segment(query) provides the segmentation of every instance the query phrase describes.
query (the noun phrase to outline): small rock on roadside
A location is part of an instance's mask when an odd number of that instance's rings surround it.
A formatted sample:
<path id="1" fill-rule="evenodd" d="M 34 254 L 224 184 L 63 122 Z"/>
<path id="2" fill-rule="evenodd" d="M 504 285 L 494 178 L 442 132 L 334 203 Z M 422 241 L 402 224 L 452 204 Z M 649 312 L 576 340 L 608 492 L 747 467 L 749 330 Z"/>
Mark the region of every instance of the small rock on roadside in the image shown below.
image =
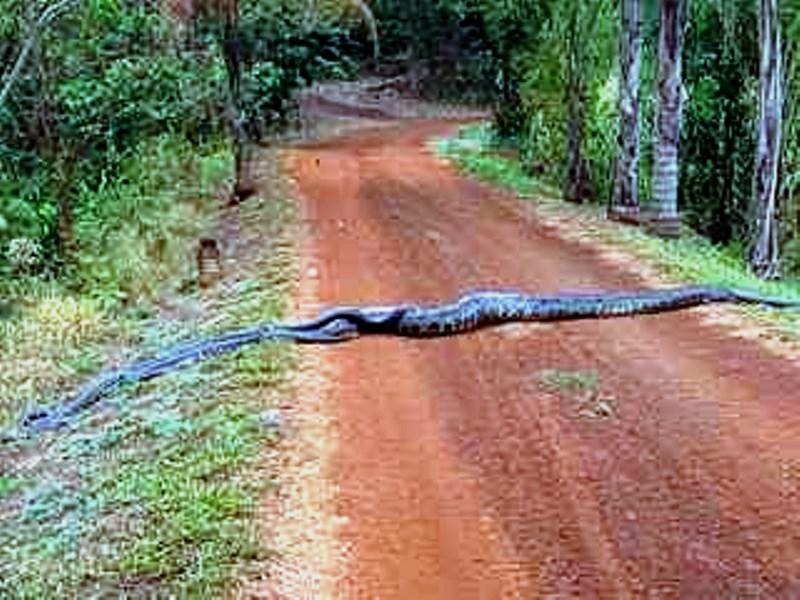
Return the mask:
<path id="1" fill-rule="evenodd" d="M 273 431 L 279 431 L 283 428 L 284 422 L 282 412 L 278 409 L 268 409 L 261 413 L 260 420 L 263 427 L 268 430 Z"/>

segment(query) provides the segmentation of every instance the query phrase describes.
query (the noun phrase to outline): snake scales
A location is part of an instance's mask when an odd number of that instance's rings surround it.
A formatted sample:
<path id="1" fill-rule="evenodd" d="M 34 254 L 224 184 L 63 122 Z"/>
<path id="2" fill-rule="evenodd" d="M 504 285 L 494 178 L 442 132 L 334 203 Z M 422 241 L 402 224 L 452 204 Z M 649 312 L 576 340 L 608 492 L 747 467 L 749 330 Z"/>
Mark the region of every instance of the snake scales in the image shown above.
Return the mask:
<path id="1" fill-rule="evenodd" d="M 459 334 L 502 323 L 533 321 L 556 321 L 607 318 L 673 311 L 713 303 L 736 303 L 757 304 L 778 308 L 800 308 L 800 302 L 763 296 L 752 292 L 727 288 L 697 286 L 628 292 L 544 296 L 492 291 L 469 293 L 448 304 L 427 306 L 411 304 L 357 307 L 338 307 L 327 310 L 312 320 L 289 323 L 270 323 L 178 345 L 156 357 L 139 361 L 101 375 L 89 382 L 73 396 L 51 408 L 38 409 L 23 418 L 22 427 L 35 432 L 58 429 L 68 424 L 75 416 L 125 385 L 145 381 L 184 366 L 255 343 L 282 340 L 300 343 L 335 343 L 366 335 L 390 335 L 419 338 Z"/>

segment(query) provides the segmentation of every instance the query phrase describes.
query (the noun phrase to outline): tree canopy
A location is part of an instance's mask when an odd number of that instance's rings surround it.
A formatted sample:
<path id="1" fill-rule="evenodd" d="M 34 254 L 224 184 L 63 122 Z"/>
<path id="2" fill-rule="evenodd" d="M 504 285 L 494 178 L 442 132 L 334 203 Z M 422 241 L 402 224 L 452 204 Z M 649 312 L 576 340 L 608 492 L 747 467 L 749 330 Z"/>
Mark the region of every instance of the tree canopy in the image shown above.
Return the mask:
<path id="1" fill-rule="evenodd" d="M 147 140 L 166 132 L 197 144 L 229 132 L 236 123 L 253 143 L 292 117 L 294 90 L 318 78 L 350 78 L 367 69 L 390 74 L 406 70 L 414 72 L 418 91 L 429 98 L 475 102 L 492 106 L 497 135 L 517 143 L 525 169 L 565 190 L 566 197 L 607 204 L 612 202 L 619 154 L 622 0 L 597 0 L 575 3 L 546 0 L 374 0 L 370 2 L 326 0 L 242 0 L 235 2 L 64 0 L 60 2 L 1 0 L 0 55 L 3 67 L 0 91 L 0 246 L 27 237 L 42 243 L 57 265 L 68 261 L 70 224 L 84 209 L 80 189 L 94 188 L 117 177 L 119 162 Z M 754 170 L 759 113 L 760 15 L 764 5 L 752 0 L 694 0 L 687 4 L 679 90 L 683 105 L 679 126 L 677 205 L 681 220 L 716 243 L 739 246 L 743 256 L 755 237 Z M 783 0 L 776 3 L 781 27 L 784 100 L 777 193 L 778 238 L 785 273 L 800 271 L 798 127 L 794 100 L 800 88 L 797 47 L 800 36 L 800 2 Z M 658 46 L 662 1 L 635 0 L 639 6 L 641 47 L 637 108 L 639 151 L 636 201 L 646 210 L 660 199 L 654 192 L 659 72 Z M 224 15 L 236 10 L 236 39 L 226 37 Z M 235 87 L 231 88 L 231 55 L 241 64 Z M 230 108 L 230 89 L 236 89 L 236 108 Z M 0 269 L 9 267 L 2 252 Z"/>

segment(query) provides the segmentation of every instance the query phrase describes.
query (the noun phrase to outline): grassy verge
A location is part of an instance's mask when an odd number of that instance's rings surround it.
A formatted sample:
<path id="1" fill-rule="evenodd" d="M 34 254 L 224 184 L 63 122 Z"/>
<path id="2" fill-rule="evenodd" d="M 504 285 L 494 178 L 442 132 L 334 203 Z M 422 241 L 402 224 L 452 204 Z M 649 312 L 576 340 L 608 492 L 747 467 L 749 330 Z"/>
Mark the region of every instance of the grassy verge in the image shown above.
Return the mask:
<path id="1" fill-rule="evenodd" d="M 102 361 L 104 345 L 135 342 L 141 328 L 140 318 L 154 314 L 153 302 L 161 294 L 192 282 L 192 256 L 198 235 L 214 216 L 217 203 L 214 192 L 225 179 L 231 160 L 223 146 L 207 146 L 199 154 L 189 145 L 164 136 L 142 147 L 139 157 L 124 164 L 119 181 L 96 190 L 81 189 L 75 220 L 76 243 L 80 250 L 69 276 L 61 280 L 31 278 L 0 281 L 0 303 L 8 308 L 0 317 L 0 426 L 8 423 L 26 405 L 44 403 L 67 384 L 96 370 Z"/>
<path id="2" fill-rule="evenodd" d="M 456 137 L 434 141 L 434 147 L 438 154 L 451 160 L 466 173 L 514 192 L 520 197 L 534 202 L 538 213 L 544 218 L 559 224 L 565 216 L 573 227 L 580 227 L 579 237 L 583 240 L 620 248 L 634 256 L 639 265 L 655 270 L 660 277 L 678 283 L 686 282 L 730 286 L 756 290 L 764 294 L 783 297 L 800 301 L 800 281 L 763 281 L 752 275 L 747 268 L 741 248 L 716 246 L 685 228 L 680 239 L 667 240 L 652 236 L 639 229 L 609 222 L 605 219 L 603 207 L 567 205 L 559 199 L 557 190 L 527 175 L 518 161 L 499 154 L 494 147 L 489 125 L 485 124 L 463 127 Z M 774 333 L 783 338 L 800 340 L 800 317 L 796 311 L 781 312 L 742 308 L 771 327 Z"/>
<path id="3" fill-rule="evenodd" d="M 132 597 L 221 598 L 237 577 L 269 558 L 267 547 L 255 533 L 254 514 L 259 498 L 273 482 L 261 463 L 263 448 L 277 435 L 260 417 L 286 392 L 293 355 L 290 346 L 276 344 L 253 348 L 144 384 L 109 399 L 69 430 L 0 444 L 0 598 Z M 192 284 L 190 257 L 198 234 L 215 214 L 215 193 L 230 165 L 226 152 L 213 148 L 201 157 L 181 155 L 163 165 L 146 157 L 130 173 L 148 174 L 146 179 L 130 178 L 106 193 L 137 197 L 135 213 L 117 206 L 119 220 L 139 219 L 141 236 L 105 237 L 88 251 L 77 275 L 84 293 L 72 293 L 56 283 L 28 283 L 14 289 L 14 314 L 3 321 L 0 405 L 5 425 L 25 408 L 29 399 L 41 404 L 96 373 L 102 366 L 153 353 L 180 340 L 281 317 L 290 280 L 291 247 L 284 233 L 292 212 L 277 190 L 271 197 L 257 197 L 241 208 L 237 238 L 227 250 L 240 264 L 217 295 L 201 297 Z M 179 309 L 163 315 L 147 300 L 166 294 Z M 82 218 L 111 222 L 118 217 L 83 214 Z M 262 176 L 277 179 L 276 171 Z"/>

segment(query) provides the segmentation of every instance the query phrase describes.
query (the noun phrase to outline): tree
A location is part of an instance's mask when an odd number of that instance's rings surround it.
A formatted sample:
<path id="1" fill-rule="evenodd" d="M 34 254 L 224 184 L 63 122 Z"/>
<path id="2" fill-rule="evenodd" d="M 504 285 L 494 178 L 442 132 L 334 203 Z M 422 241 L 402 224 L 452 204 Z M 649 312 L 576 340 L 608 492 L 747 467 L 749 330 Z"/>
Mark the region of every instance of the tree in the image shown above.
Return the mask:
<path id="1" fill-rule="evenodd" d="M 653 198 L 656 213 L 653 221 L 654 229 L 658 234 L 666 236 L 676 236 L 679 232 L 679 222 L 677 202 L 679 169 L 678 156 L 682 111 L 682 60 L 688 0 L 661 0 L 660 9 L 660 24 L 658 54 L 658 73 L 656 135 L 654 153 Z"/>
<path id="2" fill-rule="evenodd" d="M 588 46 L 593 38 L 603 0 L 593 0 L 589 2 L 569 3 L 566 7 L 564 35 L 566 48 L 564 67 L 565 97 L 567 109 L 567 133 L 566 140 L 567 168 L 564 195 L 565 200 L 580 203 L 590 198 L 593 194 L 592 179 L 588 161 L 584 154 L 584 137 L 587 97 L 586 89 L 590 66 Z"/>
<path id="3" fill-rule="evenodd" d="M 567 146 L 566 150 L 567 162 L 567 171 L 564 192 L 564 200 L 580 203 L 589 196 L 590 174 L 583 152 L 586 98 L 583 48 L 586 41 L 580 33 L 581 4 L 576 2 L 567 13 L 566 36 L 565 100 L 567 108 Z"/>
<path id="4" fill-rule="evenodd" d="M 31 24 L 27 39 L 22 45 L 16 60 L 8 73 L 4 73 L 2 90 L 0 88 L 0 105 L 4 104 L 10 92 L 22 73 L 27 60 L 38 44 L 42 31 L 61 15 L 78 4 L 78 0 L 61 0 L 44 9 L 35 21 Z M 29 10 L 34 8 L 30 6 Z"/>
<path id="5" fill-rule="evenodd" d="M 638 175 L 640 152 L 640 124 L 639 91 L 641 64 L 641 27 L 640 0 L 620 0 L 619 63 L 620 67 L 618 108 L 620 121 L 618 139 L 618 144 L 610 216 L 636 218 L 639 212 Z"/>
<path id="6" fill-rule="evenodd" d="M 227 77 L 227 89 L 226 110 L 233 148 L 234 162 L 234 185 L 230 199 L 231 204 L 240 202 L 254 193 L 255 189 L 250 170 L 251 144 L 246 130 L 242 108 L 242 42 L 239 24 L 239 0 L 206 0 L 197 3 L 194 7 L 189 3 L 178 3 L 176 6 L 189 17 L 194 17 L 197 12 L 207 14 L 216 22 L 220 46 L 222 51 Z"/>
<path id="7" fill-rule="evenodd" d="M 690 100 L 684 108 L 681 131 L 680 162 L 680 200 L 681 222 L 690 226 L 716 244 L 727 244 L 750 239 L 752 228 L 753 169 L 755 148 L 758 42 L 757 9 L 754 0 L 730 0 L 725 2 L 695 2 L 691 4 L 683 58 L 683 78 Z"/>
<path id="8" fill-rule="evenodd" d="M 525 53 L 534 52 L 543 30 L 548 29 L 548 25 L 559 22 L 552 14 L 553 7 L 558 5 L 552 1 L 532 0 L 508 0 L 500 3 L 495 0 L 480 0 L 482 19 L 488 40 L 491 46 L 496 70 L 494 125 L 497 132 L 501 137 L 514 137 L 519 135 L 522 124 L 522 111 L 520 91 L 524 68 L 521 64 L 521 56 Z"/>
<path id="9" fill-rule="evenodd" d="M 240 183 L 247 163 L 245 152 L 291 116 L 293 91 L 313 80 L 350 75 L 356 71 L 357 60 L 368 58 L 370 47 L 359 22 L 358 6 L 338 0 L 315 0 L 321 14 L 307 28 L 305 18 L 309 0 L 244 0 L 225 2 L 193 0 L 0 0 L 0 97 L 0 250 L 12 239 L 26 237 L 41 243 L 48 268 L 78 265 L 84 252 L 87 233 L 102 212 L 118 204 L 113 192 L 119 177 L 149 149 L 186 142 L 198 147 L 224 136 L 241 149 L 236 152 Z M 0 251 L 0 276 L 9 269 L 4 252 Z M 187 35 L 174 36 L 181 28 Z"/>
<path id="10" fill-rule="evenodd" d="M 759 0 L 759 33 L 760 47 L 758 132 L 754 176 L 754 201 L 756 214 L 755 229 L 755 239 L 751 254 L 750 263 L 754 272 L 762 278 L 773 278 L 779 276 L 779 239 L 777 207 L 778 202 L 779 172 L 785 89 L 781 27 L 778 9 L 778 0 Z"/>
<path id="11" fill-rule="evenodd" d="M 796 99 L 800 98 L 800 11 L 800 1 L 792 0 L 781 3 L 785 64 L 786 94 L 787 100 L 783 117 L 785 126 L 783 137 L 785 141 L 781 158 L 782 202 L 781 213 L 784 217 L 786 242 L 782 249 L 782 271 L 789 271 L 793 274 L 800 273 L 800 121 Z"/>
<path id="12" fill-rule="evenodd" d="M 240 11 L 239 0 L 205 0 L 202 8 L 218 21 L 220 41 L 228 79 L 228 94 L 226 109 L 233 145 L 235 182 L 230 201 L 233 205 L 255 193 L 255 185 L 251 173 L 253 148 L 253 141 L 249 135 L 242 97 L 242 82 L 244 62 L 242 32 L 240 26 Z M 341 13 L 345 7 L 354 7 L 359 10 L 369 30 L 373 45 L 373 59 L 378 60 L 379 49 L 376 24 L 372 12 L 363 0 L 329 0 L 309 2 L 307 14 L 314 17 L 326 10 L 333 9 Z M 309 21 L 309 33 L 316 25 L 316 17 Z"/>

